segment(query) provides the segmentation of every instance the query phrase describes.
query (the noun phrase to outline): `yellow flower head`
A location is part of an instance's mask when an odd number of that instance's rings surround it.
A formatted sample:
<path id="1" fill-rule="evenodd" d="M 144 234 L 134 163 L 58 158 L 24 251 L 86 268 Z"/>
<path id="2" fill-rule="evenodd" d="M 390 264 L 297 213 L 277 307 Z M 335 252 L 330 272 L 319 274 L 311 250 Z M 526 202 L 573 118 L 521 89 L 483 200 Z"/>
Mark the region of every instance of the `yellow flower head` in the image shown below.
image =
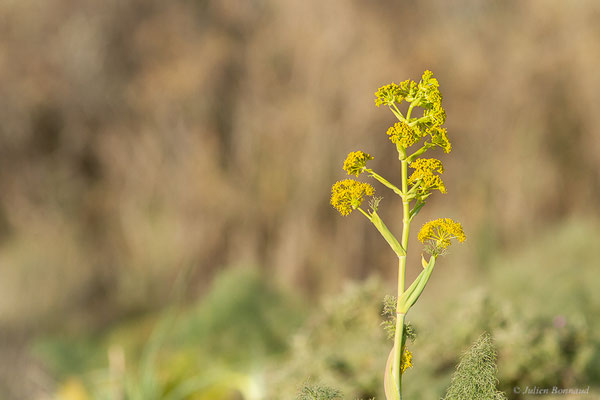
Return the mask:
<path id="1" fill-rule="evenodd" d="M 400 144 L 402 147 L 407 148 L 417 142 L 421 137 L 417 131 L 410 126 L 405 122 L 398 122 L 393 126 L 388 129 L 387 134 L 392 142 L 396 144 Z"/>
<path id="2" fill-rule="evenodd" d="M 420 106 L 430 110 L 437 109 L 441 108 L 442 96 L 439 90 L 439 84 L 437 79 L 433 78 L 433 73 L 427 69 L 423 74 L 421 80 L 418 85 L 418 91 L 417 96 L 421 99 Z"/>
<path id="3" fill-rule="evenodd" d="M 435 174 L 436 172 L 442 174 L 444 171 L 441 161 L 434 159 L 425 159 L 421 158 L 416 160 L 410 164 L 410 167 L 415 169 L 415 170 L 408 180 L 408 184 L 413 184 L 418 182 L 419 187 L 418 191 L 420 195 L 424 195 L 428 193 L 432 190 L 438 190 L 442 193 L 446 193 L 445 185 L 439 176 Z"/>
<path id="4" fill-rule="evenodd" d="M 447 136 L 447 132 L 445 128 L 434 127 L 427 130 L 427 132 L 431 137 L 432 144 L 436 145 L 442 148 L 446 153 L 450 152 L 452 148 Z"/>
<path id="5" fill-rule="evenodd" d="M 438 93 L 434 96 L 429 97 L 435 102 L 429 104 L 424 114 L 430 118 L 430 123 L 434 126 L 440 126 L 444 124 L 446 119 L 446 113 L 441 103 L 442 99 L 441 93 L 437 92 Z"/>
<path id="6" fill-rule="evenodd" d="M 440 127 L 445 123 L 446 118 L 446 114 L 442 104 L 442 96 L 439 90 L 439 83 L 433 76 L 432 72 L 427 70 L 423 74 L 421 81 L 419 83 L 417 96 L 420 100 L 418 105 L 424 109 L 423 118 L 415 127 L 417 131 L 420 131 L 431 136 L 431 143 L 442 148 L 447 153 L 451 151 L 451 145 L 447 137 L 446 129 Z"/>
<path id="7" fill-rule="evenodd" d="M 438 101 L 438 96 L 441 97 L 439 91 L 439 83 L 437 79 L 433 78 L 433 73 L 429 70 L 425 70 L 419 83 L 418 86 L 419 91 L 428 102 L 432 103 Z M 439 101 L 441 101 L 440 97 Z"/>
<path id="8" fill-rule="evenodd" d="M 463 230 L 462 225 L 448 218 L 441 218 L 426 223 L 421 229 L 418 235 L 418 239 L 423 243 L 427 243 L 427 252 L 433 255 L 438 255 L 444 252 L 451 244 L 451 239 L 456 239 L 460 242 L 466 241 L 466 236 Z"/>
<path id="9" fill-rule="evenodd" d="M 371 185 L 351 179 L 347 179 L 335 183 L 332 188 L 331 203 L 342 215 L 349 215 L 354 210 L 359 207 L 363 200 L 365 195 L 370 196 L 374 195 L 374 189 Z"/>
<path id="10" fill-rule="evenodd" d="M 384 105 L 391 105 L 397 102 L 398 103 L 402 102 L 403 98 L 401 89 L 396 83 L 392 83 L 379 88 L 375 95 L 376 96 L 375 103 L 377 107 Z"/>
<path id="11" fill-rule="evenodd" d="M 349 153 L 343 165 L 343 169 L 350 175 L 354 175 L 358 177 L 360 173 L 362 173 L 366 167 L 366 162 L 373 159 L 373 157 L 365 152 L 359 151 Z"/>
<path id="12" fill-rule="evenodd" d="M 412 354 L 409 350 L 405 348 L 404 352 L 401 359 L 401 366 L 400 364 L 401 373 L 404 373 L 408 368 L 412 368 L 413 367 L 412 360 Z"/>

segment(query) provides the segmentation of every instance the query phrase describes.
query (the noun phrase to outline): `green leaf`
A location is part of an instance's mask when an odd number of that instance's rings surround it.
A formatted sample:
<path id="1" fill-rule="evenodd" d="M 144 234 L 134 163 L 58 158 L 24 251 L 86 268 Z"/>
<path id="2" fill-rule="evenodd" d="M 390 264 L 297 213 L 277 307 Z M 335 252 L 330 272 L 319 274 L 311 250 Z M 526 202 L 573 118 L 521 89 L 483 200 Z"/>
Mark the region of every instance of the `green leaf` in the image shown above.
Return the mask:
<path id="1" fill-rule="evenodd" d="M 409 219 L 411 220 L 418 214 L 421 209 L 425 204 L 425 202 L 419 201 L 417 201 L 417 203 L 414 208 L 410 211 L 409 215 Z"/>
<path id="2" fill-rule="evenodd" d="M 432 256 L 429 261 L 427 265 L 424 269 L 408 288 L 400 297 L 398 300 L 398 308 L 399 312 L 406 314 L 411 307 L 415 304 L 425 287 L 430 277 L 434 267 L 435 263 L 435 257 Z"/>
<path id="3" fill-rule="evenodd" d="M 398 387 L 392 373 L 392 368 L 394 356 L 394 348 L 392 348 L 389 354 L 386 365 L 385 369 L 384 380 L 384 389 L 385 395 L 387 400 L 401 400 L 399 392 Z"/>
<path id="4" fill-rule="evenodd" d="M 374 209 L 370 216 L 370 220 L 393 250 L 399 257 L 406 255 L 405 251 L 394 235 L 392 234 L 376 212 L 375 213 Z"/>
<path id="5" fill-rule="evenodd" d="M 416 302 L 422 293 L 430 277 L 434 267 L 436 259 L 434 256 L 431 256 L 429 262 L 427 266 L 422 273 L 426 273 L 421 279 L 418 284 L 415 290 L 410 295 L 407 300 L 408 308 L 412 307 Z"/>

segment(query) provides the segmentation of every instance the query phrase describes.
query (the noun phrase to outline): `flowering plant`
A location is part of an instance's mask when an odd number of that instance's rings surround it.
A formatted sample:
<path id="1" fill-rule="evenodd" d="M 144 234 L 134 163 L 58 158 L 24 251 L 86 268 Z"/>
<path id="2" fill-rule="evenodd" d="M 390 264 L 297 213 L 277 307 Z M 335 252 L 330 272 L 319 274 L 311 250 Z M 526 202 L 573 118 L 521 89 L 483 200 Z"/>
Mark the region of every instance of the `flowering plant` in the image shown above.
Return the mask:
<path id="1" fill-rule="evenodd" d="M 393 184 L 367 166 L 372 156 L 362 151 L 356 151 L 349 154 L 343 164 L 343 169 L 350 175 L 358 176 L 364 173 L 378 181 L 401 198 L 403 206 L 403 227 L 400 241 L 392 234 L 377 212 L 381 199 L 374 196 L 375 190 L 370 184 L 348 179 L 335 183 L 332 188 L 331 203 L 342 215 L 348 215 L 355 210 L 360 211 L 377 229 L 398 257 L 398 278 L 397 297 L 386 297 L 384 313 L 392 318 L 385 326 L 395 340 L 385 368 L 384 381 L 385 394 L 388 400 L 402 400 L 402 377 L 406 370 L 412 366 L 412 354 L 406 347 L 406 338 L 413 335 L 410 325 L 405 324 L 405 316 L 421 295 L 433 271 L 437 258 L 445 253 L 454 239 L 463 242 L 466 238 L 461 224 L 447 218 L 436 219 L 425 224 L 417 236 L 424 245 L 429 258 L 421 257 L 423 270 L 409 286 L 405 288 L 405 274 L 410 224 L 434 191 L 445 193 L 446 188 L 440 176 L 445 171 L 441 161 L 433 158 L 419 158 L 429 149 L 440 146 L 447 154 L 452 149 L 444 127 L 446 117 L 438 82 L 430 71 L 425 71 L 419 83 L 407 79 L 399 85 L 392 83 L 382 87 L 375 93 L 377 106 L 387 106 L 399 121 L 386 131 L 391 142 L 395 144 L 401 165 L 401 183 L 399 187 Z M 421 117 L 412 117 L 415 106 L 424 111 Z M 366 197 L 371 197 L 369 208 L 365 210 L 361 206 Z M 408 104 L 406 114 L 402 113 L 398 107 L 403 101 Z M 408 171 L 409 167 L 415 171 L 409 176 Z"/>

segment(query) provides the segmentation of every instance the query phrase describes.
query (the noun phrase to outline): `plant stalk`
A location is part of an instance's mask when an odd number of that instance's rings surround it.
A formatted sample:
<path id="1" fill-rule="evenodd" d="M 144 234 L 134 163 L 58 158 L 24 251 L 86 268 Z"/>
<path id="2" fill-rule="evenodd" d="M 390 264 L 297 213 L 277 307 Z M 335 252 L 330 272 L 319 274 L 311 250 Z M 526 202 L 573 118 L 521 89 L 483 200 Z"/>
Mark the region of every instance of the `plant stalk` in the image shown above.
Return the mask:
<path id="1" fill-rule="evenodd" d="M 401 171 L 403 199 L 403 225 L 401 245 L 405 251 L 404 256 L 399 257 L 398 280 L 398 300 L 404 292 L 405 280 L 406 258 L 406 252 L 408 243 L 410 219 L 410 209 L 409 200 L 405 197 L 408 191 L 407 176 L 407 171 L 408 161 L 405 159 L 401 159 Z M 402 398 L 401 393 L 401 382 L 402 378 L 401 365 L 401 360 L 404 349 L 404 342 L 403 338 L 404 334 L 404 324 L 405 314 L 400 312 L 400 303 L 397 305 L 396 326 L 394 340 L 394 358 L 392 368 L 392 374 L 398 388 L 398 394 L 400 399 Z"/>

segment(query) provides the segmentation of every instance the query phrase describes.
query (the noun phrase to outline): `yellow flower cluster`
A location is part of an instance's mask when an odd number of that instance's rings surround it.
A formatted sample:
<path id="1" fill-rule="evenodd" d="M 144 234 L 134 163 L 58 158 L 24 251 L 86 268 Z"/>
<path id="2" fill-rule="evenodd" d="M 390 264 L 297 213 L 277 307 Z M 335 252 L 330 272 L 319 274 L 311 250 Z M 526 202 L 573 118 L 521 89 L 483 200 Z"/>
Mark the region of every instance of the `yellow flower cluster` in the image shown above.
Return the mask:
<path id="1" fill-rule="evenodd" d="M 439 83 L 437 79 L 433 78 L 433 73 L 429 70 L 425 70 L 419 83 L 418 87 L 420 92 L 424 94 L 424 100 L 431 103 L 441 102 L 441 95 L 439 92 Z"/>
<path id="2" fill-rule="evenodd" d="M 427 135 L 431 137 L 430 145 L 439 146 L 448 154 L 451 150 L 451 145 L 448 139 L 446 129 L 442 127 L 446 119 L 446 113 L 442 105 L 442 95 L 439 89 L 439 83 L 431 71 L 425 70 L 419 83 L 409 80 L 403 81 L 399 85 L 392 83 L 379 88 L 375 95 L 375 102 L 377 106 L 385 105 L 392 106 L 405 100 L 416 106 L 423 108 L 423 117 L 411 119 L 404 122 L 405 126 L 397 124 L 388 130 L 388 134 L 393 143 L 408 147 Z M 405 145 L 401 142 L 410 143 L 409 145 Z M 407 123 L 413 125 L 408 127 Z"/>
<path id="3" fill-rule="evenodd" d="M 403 373 L 409 368 L 413 367 L 412 360 L 412 354 L 409 350 L 405 348 L 404 352 L 401 359 L 401 366 L 400 364 L 401 373 Z"/>
<path id="4" fill-rule="evenodd" d="M 354 210 L 360 206 L 365 196 L 372 196 L 374 193 L 374 189 L 371 185 L 351 179 L 348 179 L 336 182 L 332 187 L 331 202 L 332 206 L 338 210 L 343 215 L 349 215 Z"/>
<path id="5" fill-rule="evenodd" d="M 400 144 L 403 148 L 408 148 L 419 140 L 421 136 L 410 126 L 406 122 L 402 121 L 397 123 L 393 126 L 388 129 L 387 134 L 392 142 L 396 144 Z"/>
<path id="6" fill-rule="evenodd" d="M 378 107 L 382 105 L 386 105 L 391 106 L 395 103 L 401 103 L 405 98 L 410 101 L 415 98 L 418 92 L 419 88 L 418 84 L 416 82 L 409 80 L 405 80 L 398 85 L 394 83 L 379 88 L 375 95 L 376 96 L 375 103 Z"/>
<path id="7" fill-rule="evenodd" d="M 410 167 L 416 169 L 409 178 L 407 183 L 413 184 L 419 181 L 419 193 L 422 195 L 437 189 L 442 193 L 446 193 L 445 185 L 439 176 L 435 174 L 436 172 L 442 174 L 444 171 L 441 161 L 434 159 L 425 159 L 421 158 L 416 160 L 410 164 Z"/>
<path id="8" fill-rule="evenodd" d="M 451 239 L 456 239 L 460 242 L 464 242 L 466 240 L 466 236 L 463 230 L 462 225 L 448 218 L 442 218 L 430 221 L 423 225 L 418 235 L 418 238 L 422 243 L 429 242 L 428 252 L 434 255 L 438 255 L 451 245 Z"/>
<path id="9" fill-rule="evenodd" d="M 362 173 L 366 167 L 366 162 L 373 159 L 372 156 L 362 151 L 356 151 L 348 154 L 348 155 L 343 165 L 343 169 L 350 175 L 354 175 L 358 177 L 360 173 Z"/>
<path id="10" fill-rule="evenodd" d="M 377 107 L 384 105 L 391 105 L 398 101 L 398 103 L 402 102 L 403 98 L 400 87 L 396 83 L 392 83 L 379 88 L 375 94 L 376 96 L 375 103 Z"/>
<path id="11" fill-rule="evenodd" d="M 421 131 L 431 136 L 432 144 L 439 146 L 447 153 L 451 151 L 451 145 L 447 137 L 447 129 L 440 127 L 445 123 L 446 115 L 444 108 L 442 106 L 442 96 L 439 90 L 439 84 L 437 79 L 433 78 L 433 73 L 427 69 L 423 74 L 418 86 L 419 90 L 417 95 L 420 100 L 418 105 L 424 109 L 423 117 L 417 125 L 417 130 Z"/>
<path id="12" fill-rule="evenodd" d="M 427 130 L 427 133 L 431 136 L 431 140 L 432 144 L 436 145 L 442 148 L 444 152 L 449 153 L 452 148 L 451 144 L 448 139 L 447 134 L 447 130 L 444 128 L 435 127 Z"/>

